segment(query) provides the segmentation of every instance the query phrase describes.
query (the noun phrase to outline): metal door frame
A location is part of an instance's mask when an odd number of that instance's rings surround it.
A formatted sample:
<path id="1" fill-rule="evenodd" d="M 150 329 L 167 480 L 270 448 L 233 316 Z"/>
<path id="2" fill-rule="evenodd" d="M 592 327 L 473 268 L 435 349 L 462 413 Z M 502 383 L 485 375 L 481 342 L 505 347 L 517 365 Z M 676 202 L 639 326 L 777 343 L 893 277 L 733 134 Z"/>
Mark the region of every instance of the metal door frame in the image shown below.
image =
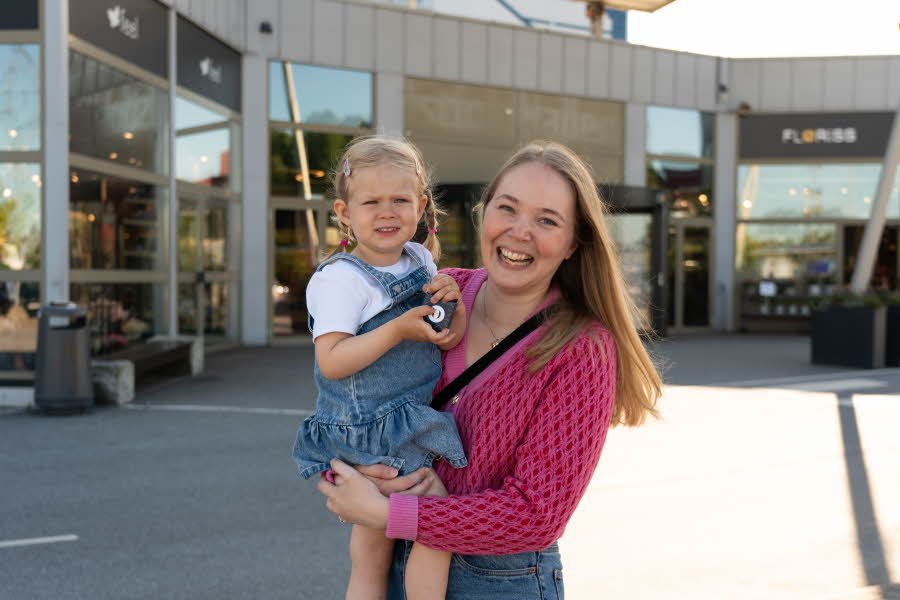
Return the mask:
<path id="1" fill-rule="evenodd" d="M 715 225 L 712 217 L 689 217 L 674 219 L 668 223 L 667 232 L 667 238 L 671 227 L 675 229 L 675 235 L 673 251 L 674 255 L 674 313 L 672 323 L 669 327 L 672 333 L 703 333 L 710 332 L 714 329 L 715 317 L 715 283 L 714 279 L 715 267 Z M 684 246 L 685 228 L 705 228 L 708 232 L 708 251 L 709 261 L 708 270 L 709 326 L 684 326 L 684 295 L 685 289 L 683 264 L 684 260 Z"/>

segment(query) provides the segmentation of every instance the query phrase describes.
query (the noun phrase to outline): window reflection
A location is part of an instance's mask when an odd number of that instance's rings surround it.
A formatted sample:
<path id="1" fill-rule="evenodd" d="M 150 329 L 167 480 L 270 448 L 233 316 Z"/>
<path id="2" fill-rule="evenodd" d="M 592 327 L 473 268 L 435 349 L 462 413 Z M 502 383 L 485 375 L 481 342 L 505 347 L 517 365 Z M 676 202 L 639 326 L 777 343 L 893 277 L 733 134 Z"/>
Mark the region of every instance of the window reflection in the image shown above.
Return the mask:
<path id="1" fill-rule="evenodd" d="M 163 310 L 161 286 L 147 283 L 135 283 L 133 284 L 71 284 L 71 301 L 87 307 L 90 327 L 92 353 L 96 355 L 110 353 L 142 341 L 154 335 L 158 325 L 154 316 Z"/>
<path id="2" fill-rule="evenodd" d="M 303 195 L 303 179 L 298 148 L 298 137 L 295 132 L 288 130 L 272 130 L 270 137 L 270 162 L 271 194 L 276 195 Z M 343 149 L 355 136 L 327 133 L 303 132 L 302 136 L 305 141 L 312 194 L 325 194 L 329 184 L 329 174 Z"/>
<path id="3" fill-rule="evenodd" d="M 646 214 L 611 214 L 606 216 L 605 221 L 611 235 L 616 242 L 629 295 L 646 321 L 650 323 L 650 309 L 652 294 L 652 215 Z"/>
<path id="4" fill-rule="evenodd" d="M 75 52 L 70 52 L 70 151 L 162 174 L 168 173 L 168 133 L 169 114 L 168 97 L 165 91 L 138 80 L 124 73 Z"/>
<path id="5" fill-rule="evenodd" d="M 70 255 L 72 269 L 115 269 L 158 270 L 163 268 L 165 246 L 162 226 L 165 221 L 165 190 L 152 185 L 81 171 L 73 171 L 71 175 L 70 192 Z"/>
<path id="6" fill-rule="evenodd" d="M 837 280 L 836 226 L 831 224 L 739 224 L 736 235 L 736 265 L 741 278 L 742 316 L 746 318 L 761 316 L 807 317 L 820 297 L 832 294 Z"/>
<path id="7" fill-rule="evenodd" d="M 739 219 L 770 218 L 849 218 L 866 219 L 870 217 L 881 168 L 880 164 L 817 164 L 771 165 L 740 165 L 738 175 L 737 213 Z M 889 199 L 888 218 L 900 218 L 900 189 L 895 186 Z"/>
<path id="8" fill-rule="evenodd" d="M 647 186 L 654 189 L 668 190 L 666 197 L 673 217 L 698 216 L 712 215 L 712 188 L 713 166 L 696 163 L 653 160 L 648 163 L 647 174 Z"/>
<path id="9" fill-rule="evenodd" d="M 275 281 L 272 288 L 273 316 L 272 331 L 274 336 L 283 335 L 306 334 L 308 313 L 306 304 L 305 293 L 306 286 L 315 269 L 318 249 L 314 243 L 314 237 L 309 230 L 306 210 L 275 210 L 275 254 L 274 273 Z"/>
<path id="10" fill-rule="evenodd" d="M 31 164 L 0 164 L 0 270 L 7 269 L 13 270 L 36 269 L 40 267 L 41 213 L 41 189 L 42 184 L 39 165 Z"/>
<path id="11" fill-rule="evenodd" d="M 14 377 L 17 372 L 34 371 L 35 352 L 37 340 L 37 321 L 40 304 L 40 291 L 38 282 L 22 282 L 0 281 L 0 375 Z"/>
<path id="12" fill-rule="evenodd" d="M 227 269 L 226 255 L 227 247 L 227 210 L 225 206 L 211 207 L 206 211 L 206 235 L 203 242 L 204 266 L 205 270 L 216 270 L 223 271 Z"/>
<path id="13" fill-rule="evenodd" d="M 196 127 L 228 121 L 228 116 L 186 99 L 179 96 L 176 97 L 175 112 L 175 126 L 176 130 Z"/>
<path id="14" fill-rule="evenodd" d="M 229 129 L 219 129 L 188 135 L 179 135 L 176 140 L 176 175 L 179 179 L 195 184 L 223 188 L 228 186 L 229 178 L 231 172 L 230 135 Z"/>
<path id="15" fill-rule="evenodd" d="M 714 115 L 692 110 L 652 106 L 647 108 L 647 153 L 652 155 L 679 156 L 694 158 L 713 158 L 714 126 Z"/>
<path id="16" fill-rule="evenodd" d="M 37 44 L 1 44 L 0 49 L 0 151 L 32 151 L 40 149 L 40 50 Z"/>
<path id="17" fill-rule="evenodd" d="M 372 74 L 367 72 L 294 64 L 290 64 L 290 70 L 299 110 L 299 121 L 306 124 L 330 125 L 357 128 L 370 128 L 372 124 Z M 270 66 L 270 120 L 297 122 L 292 111 L 283 62 L 272 62 Z"/>

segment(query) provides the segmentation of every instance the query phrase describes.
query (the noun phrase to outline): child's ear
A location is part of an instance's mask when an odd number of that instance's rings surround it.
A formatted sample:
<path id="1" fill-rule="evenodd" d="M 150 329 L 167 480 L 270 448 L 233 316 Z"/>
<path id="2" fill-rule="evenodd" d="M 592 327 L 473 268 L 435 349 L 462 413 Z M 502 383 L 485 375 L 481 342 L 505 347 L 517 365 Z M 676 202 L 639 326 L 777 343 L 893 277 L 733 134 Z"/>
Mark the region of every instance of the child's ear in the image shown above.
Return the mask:
<path id="1" fill-rule="evenodd" d="M 336 199 L 333 205 L 333 209 L 341 223 L 349 226 L 349 206 L 344 200 L 340 199 Z"/>
<path id="2" fill-rule="evenodd" d="M 423 217 L 429 201 L 429 198 L 427 194 L 423 194 L 420 198 L 420 202 L 418 214 L 418 218 L 420 221 Z"/>

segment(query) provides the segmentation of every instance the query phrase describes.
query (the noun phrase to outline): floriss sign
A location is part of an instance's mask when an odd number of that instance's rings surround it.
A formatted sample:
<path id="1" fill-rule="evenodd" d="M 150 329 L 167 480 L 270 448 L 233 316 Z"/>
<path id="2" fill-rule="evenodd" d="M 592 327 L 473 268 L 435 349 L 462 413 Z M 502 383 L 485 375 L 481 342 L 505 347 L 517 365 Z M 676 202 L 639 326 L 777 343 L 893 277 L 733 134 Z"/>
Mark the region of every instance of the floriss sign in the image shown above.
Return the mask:
<path id="1" fill-rule="evenodd" d="M 154 0 L 74 0 L 69 2 L 70 31 L 75 36 L 95 46 L 157 75 L 166 78 L 168 73 L 167 64 L 168 35 L 167 30 L 167 8 Z"/>
<path id="2" fill-rule="evenodd" d="M 894 115 L 889 113 L 840 113 L 751 115 L 740 118 L 740 159 L 793 159 L 836 158 L 880 158 L 884 155 Z"/>

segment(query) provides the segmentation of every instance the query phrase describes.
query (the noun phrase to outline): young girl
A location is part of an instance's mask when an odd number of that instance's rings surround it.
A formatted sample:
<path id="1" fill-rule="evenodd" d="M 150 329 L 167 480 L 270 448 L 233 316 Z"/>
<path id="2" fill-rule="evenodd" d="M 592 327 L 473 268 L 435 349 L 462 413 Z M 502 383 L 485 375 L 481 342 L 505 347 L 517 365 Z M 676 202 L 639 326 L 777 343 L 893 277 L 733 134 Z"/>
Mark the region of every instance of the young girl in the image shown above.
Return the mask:
<path id="1" fill-rule="evenodd" d="M 450 276 L 435 274 L 440 248 L 436 233 L 438 213 L 419 151 L 408 142 L 379 137 L 357 139 L 346 148 L 334 172 L 335 212 L 339 220 L 342 246 L 320 264 L 306 291 L 315 351 L 314 375 L 318 389 L 316 413 L 305 420 L 298 432 L 293 453 L 304 479 L 329 469 L 332 457 L 357 465 L 384 464 L 397 469 L 401 475 L 429 466 L 440 457 L 457 469 L 467 464 L 452 415 L 430 409 L 431 393 L 441 373 L 440 351 L 454 348 L 465 328 L 465 307 L 458 301 L 450 327 L 436 333 L 423 318 L 433 312 L 423 292 L 432 293 L 432 302 L 460 300 L 459 288 Z M 385 598 L 393 543 L 383 532 L 354 525 L 350 542 L 351 574 L 346 598 L 355 600 Z M 444 598 L 451 554 L 416 545 L 412 550 L 406 585 L 410 600 Z M 424 246 L 410 241 L 424 217 L 429 232 Z"/>

